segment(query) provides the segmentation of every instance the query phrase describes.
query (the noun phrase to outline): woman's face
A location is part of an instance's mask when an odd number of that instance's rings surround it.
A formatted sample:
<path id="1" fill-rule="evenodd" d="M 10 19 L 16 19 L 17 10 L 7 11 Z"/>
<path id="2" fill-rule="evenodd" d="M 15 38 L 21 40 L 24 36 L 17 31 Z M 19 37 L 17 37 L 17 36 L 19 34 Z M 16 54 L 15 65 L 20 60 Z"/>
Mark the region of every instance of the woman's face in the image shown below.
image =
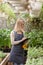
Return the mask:
<path id="1" fill-rule="evenodd" d="M 24 21 L 22 20 L 21 19 L 19 25 L 20 23 L 20 28 L 23 29 L 24 29 Z"/>

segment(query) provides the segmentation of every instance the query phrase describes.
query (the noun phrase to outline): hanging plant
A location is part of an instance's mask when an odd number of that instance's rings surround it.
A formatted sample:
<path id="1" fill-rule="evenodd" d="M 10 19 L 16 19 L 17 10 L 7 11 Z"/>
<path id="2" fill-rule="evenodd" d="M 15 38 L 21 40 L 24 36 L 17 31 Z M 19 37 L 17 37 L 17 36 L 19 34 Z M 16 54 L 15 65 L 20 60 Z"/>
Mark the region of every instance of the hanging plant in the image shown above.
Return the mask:
<path id="1" fill-rule="evenodd" d="M 8 22 L 10 23 L 12 18 L 13 18 L 15 22 L 16 18 L 16 16 L 13 10 L 8 3 L 3 3 L 1 4 L 0 5 L 0 11 L 3 12 L 8 16 L 7 21 Z"/>

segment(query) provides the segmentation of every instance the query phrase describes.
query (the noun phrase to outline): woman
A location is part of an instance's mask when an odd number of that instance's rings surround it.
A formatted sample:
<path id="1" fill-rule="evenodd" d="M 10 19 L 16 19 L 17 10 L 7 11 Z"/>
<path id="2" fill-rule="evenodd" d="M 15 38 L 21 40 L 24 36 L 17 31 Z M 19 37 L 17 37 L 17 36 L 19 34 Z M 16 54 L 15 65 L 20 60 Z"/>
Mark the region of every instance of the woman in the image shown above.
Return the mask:
<path id="1" fill-rule="evenodd" d="M 12 48 L 11 49 L 9 61 L 12 62 L 13 62 L 14 65 L 24 65 L 25 61 L 24 49 L 22 47 L 23 43 L 21 42 L 26 39 L 24 36 L 24 20 L 22 19 L 18 19 L 16 23 L 13 31 L 12 31 L 10 35 L 11 39 Z"/>

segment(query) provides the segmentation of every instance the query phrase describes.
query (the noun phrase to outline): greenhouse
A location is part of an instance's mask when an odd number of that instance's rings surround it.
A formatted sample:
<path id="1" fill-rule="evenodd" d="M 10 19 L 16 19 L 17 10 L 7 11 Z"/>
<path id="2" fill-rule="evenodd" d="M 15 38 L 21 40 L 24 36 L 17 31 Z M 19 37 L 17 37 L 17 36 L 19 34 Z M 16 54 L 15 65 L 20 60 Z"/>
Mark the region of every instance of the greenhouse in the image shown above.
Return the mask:
<path id="1" fill-rule="evenodd" d="M 0 65 L 43 65 L 43 0 L 0 0 Z"/>

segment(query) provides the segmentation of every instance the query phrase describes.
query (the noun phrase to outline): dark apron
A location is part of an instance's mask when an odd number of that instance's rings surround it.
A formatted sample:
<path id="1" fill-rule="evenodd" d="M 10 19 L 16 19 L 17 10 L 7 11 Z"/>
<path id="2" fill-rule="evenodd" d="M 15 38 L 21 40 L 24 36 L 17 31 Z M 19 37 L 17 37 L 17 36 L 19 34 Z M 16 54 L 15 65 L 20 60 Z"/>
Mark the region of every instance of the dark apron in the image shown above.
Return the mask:
<path id="1" fill-rule="evenodd" d="M 25 56 L 24 52 L 24 48 L 23 50 L 22 45 L 24 44 L 20 43 L 19 44 L 12 46 L 11 50 L 10 55 L 9 61 L 15 63 L 19 63 L 19 64 L 23 63 L 24 65 L 25 61 L 25 57 L 24 54 Z M 17 32 L 14 32 L 15 37 L 15 41 L 21 40 L 24 36 L 22 35 L 24 34 L 17 34 Z"/>

